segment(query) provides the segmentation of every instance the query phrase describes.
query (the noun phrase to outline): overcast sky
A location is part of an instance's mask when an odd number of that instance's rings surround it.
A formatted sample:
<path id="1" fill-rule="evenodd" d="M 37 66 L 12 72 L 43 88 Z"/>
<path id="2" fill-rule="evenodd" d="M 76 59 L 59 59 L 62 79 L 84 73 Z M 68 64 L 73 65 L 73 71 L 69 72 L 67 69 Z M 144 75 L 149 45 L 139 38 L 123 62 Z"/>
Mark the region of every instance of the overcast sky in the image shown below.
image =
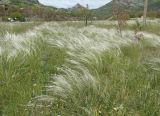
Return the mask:
<path id="1" fill-rule="evenodd" d="M 58 8 L 69 8 L 73 6 L 78 3 L 79 3 L 84 6 L 86 6 L 86 4 L 89 4 L 89 7 L 93 9 L 96 8 L 97 8 L 104 5 L 112 0 L 39 0 L 40 3 L 47 5 L 54 6 Z"/>

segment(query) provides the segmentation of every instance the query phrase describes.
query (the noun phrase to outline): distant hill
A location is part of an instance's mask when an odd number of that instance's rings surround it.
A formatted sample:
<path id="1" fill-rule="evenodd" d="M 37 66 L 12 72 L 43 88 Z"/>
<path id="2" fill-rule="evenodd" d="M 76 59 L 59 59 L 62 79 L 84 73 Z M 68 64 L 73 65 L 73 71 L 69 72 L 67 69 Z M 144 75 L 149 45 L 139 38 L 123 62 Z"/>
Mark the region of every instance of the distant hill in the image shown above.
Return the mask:
<path id="1" fill-rule="evenodd" d="M 19 16 L 20 18 L 20 15 L 31 20 L 33 19 L 40 20 L 64 20 L 83 20 L 84 10 L 86 10 L 86 7 L 78 3 L 73 7 L 71 8 L 66 9 L 64 8 L 57 8 L 50 6 L 46 6 L 42 4 L 37 0 L 0 0 L 0 19 L 5 19 L 8 17 L 15 16 L 15 14 Z M 120 0 L 120 6 L 123 8 L 128 10 L 131 18 L 134 17 L 138 17 L 142 16 L 143 10 L 143 0 Z M 90 13 L 92 16 L 90 17 L 98 17 L 95 19 L 106 19 L 112 17 L 112 1 L 97 9 L 92 9 Z M 148 5 L 148 16 L 150 15 L 153 17 L 160 17 L 160 0 L 148 0 L 149 4 Z M 3 4 L 8 4 L 7 7 L 8 7 L 6 12 Z M 130 1 L 130 3 L 127 2 Z M 129 4 L 129 8 L 128 6 Z"/>
<path id="2" fill-rule="evenodd" d="M 37 0 L 0 0 L 0 22 L 1 20 L 6 21 L 8 21 L 9 18 L 16 19 L 18 21 L 23 21 L 38 20 L 43 21 L 60 20 L 67 20 L 68 14 L 64 12 L 60 11 L 56 8 L 51 6 L 46 6 L 42 4 Z"/>
<path id="3" fill-rule="evenodd" d="M 124 8 L 128 7 L 128 11 L 132 14 L 140 12 L 144 11 L 143 10 L 143 0 L 129 0 L 131 2 L 129 3 L 127 2 L 128 0 L 124 0 L 120 0 L 120 3 L 121 7 L 125 7 Z M 112 1 L 108 3 L 107 4 L 97 9 L 96 9 L 91 10 L 100 18 L 108 18 L 112 16 Z M 158 12 L 156 11 L 160 12 L 160 0 L 148 0 L 149 4 L 148 5 L 148 11 L 154 11 Z M 128 6 L 129 4 L 129 8 Z"/>
<path id="4" fill-rule="evenodd" d="M 78 3 L 76 5 L 71 8 L 71 9 L 75 10 L 73 9 L 81 9 L 86 8 L 84 6 Z"/>
<path id="5" fill-rule="evenodd" d="M 0 4 L 23 4 L 21 3 L 26 4 L 39 4 L 39 1 L 37 0 L 0 0 Z"/>

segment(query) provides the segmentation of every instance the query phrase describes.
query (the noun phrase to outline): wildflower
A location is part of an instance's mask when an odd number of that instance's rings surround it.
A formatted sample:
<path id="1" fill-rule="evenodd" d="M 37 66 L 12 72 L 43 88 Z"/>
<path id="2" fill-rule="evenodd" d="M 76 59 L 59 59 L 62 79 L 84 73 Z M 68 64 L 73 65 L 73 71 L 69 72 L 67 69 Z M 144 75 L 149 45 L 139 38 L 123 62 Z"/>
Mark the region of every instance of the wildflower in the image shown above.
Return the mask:
<path id="1" fill-rule="evenodd" d="M 119 112 L 117 111 L 122 111 L 124 108 L 122 104 L 118 107 L 113 108 L 114 111 Z"/>
<path id="2" fill-rule="evenodd" d="M 135 36 L 135 39 L 140 41 L 143 37 L 144 36 L 142 32 L 137 30 L 135 32 L 134 38 Z"/>
<path id="3" fill-rule="evenodd" d="M 38 84 L 33 84 L 33 87 L 36 87 L 37 85 Z"/>

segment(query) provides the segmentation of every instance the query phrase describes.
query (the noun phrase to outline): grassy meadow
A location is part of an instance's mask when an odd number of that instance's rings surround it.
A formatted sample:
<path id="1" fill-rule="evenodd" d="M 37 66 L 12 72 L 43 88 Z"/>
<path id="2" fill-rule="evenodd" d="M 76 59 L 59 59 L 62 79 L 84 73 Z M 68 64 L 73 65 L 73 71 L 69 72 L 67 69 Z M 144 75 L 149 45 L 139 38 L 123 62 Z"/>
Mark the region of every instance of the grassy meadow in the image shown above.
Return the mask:
<path id="1" fill-rule="evenodd" d="M 122 32 L 122 38 L 118 33 L 115 26 L 115 22 L 105 21 L 100 21 L 94 22 L 87 27 L 84 26 L 83 22 L 61 22 L 27 23 L 0 23 L 0 116 L 159 116 L 160 114 L 160 33 L 160 20 L 148 22 L 147 27 L 143 28 L 143 40 L 137 41 L 134 37 L 135 21 L 130 21 L 127 27 L 124 28 Z"/>

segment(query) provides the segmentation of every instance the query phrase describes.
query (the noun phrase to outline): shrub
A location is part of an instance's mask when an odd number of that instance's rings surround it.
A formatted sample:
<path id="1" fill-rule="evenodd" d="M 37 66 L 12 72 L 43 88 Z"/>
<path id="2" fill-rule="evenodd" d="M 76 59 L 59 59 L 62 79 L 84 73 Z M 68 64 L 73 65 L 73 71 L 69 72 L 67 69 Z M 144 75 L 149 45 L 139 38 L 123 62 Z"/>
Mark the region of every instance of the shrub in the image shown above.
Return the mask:
<path id="1" fill-rule="evenodd" d="M 14 12 L 10 14 L 10 17 L 16 21 L 20 21 L 24 22 L 25 20 L 25 16 L 22 14 L 18 12 Z"/>

